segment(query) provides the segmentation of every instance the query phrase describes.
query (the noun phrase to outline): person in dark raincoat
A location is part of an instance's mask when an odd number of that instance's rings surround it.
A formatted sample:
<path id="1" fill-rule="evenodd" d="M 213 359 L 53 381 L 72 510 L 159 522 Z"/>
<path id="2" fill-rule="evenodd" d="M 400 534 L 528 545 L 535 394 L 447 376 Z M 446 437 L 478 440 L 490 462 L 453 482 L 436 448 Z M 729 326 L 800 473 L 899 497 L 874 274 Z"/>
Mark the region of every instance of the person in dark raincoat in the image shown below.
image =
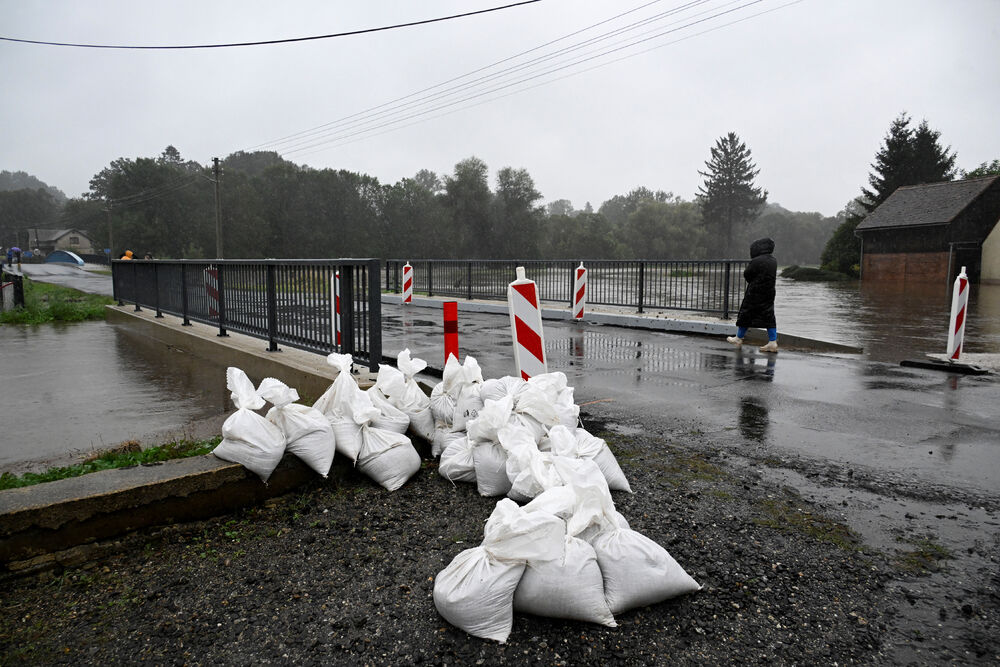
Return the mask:
<path id="1" fill-rule="evenodd" d="M 777 352 L 777 332 L 774 308 L 777 263 L 772 255 L 775 245 L 771 238 L 762 238 L 753 242 L 750 247 L 751 260 L 743 273 L 747 284 L 736 322 L 737 335 L 728 337 L 727 341 L 735 345 L 741 345 L 748 329 L 752 327 L 766 329 L 768 334 L 768 343 L 758 349 L 763 352 Z"/>

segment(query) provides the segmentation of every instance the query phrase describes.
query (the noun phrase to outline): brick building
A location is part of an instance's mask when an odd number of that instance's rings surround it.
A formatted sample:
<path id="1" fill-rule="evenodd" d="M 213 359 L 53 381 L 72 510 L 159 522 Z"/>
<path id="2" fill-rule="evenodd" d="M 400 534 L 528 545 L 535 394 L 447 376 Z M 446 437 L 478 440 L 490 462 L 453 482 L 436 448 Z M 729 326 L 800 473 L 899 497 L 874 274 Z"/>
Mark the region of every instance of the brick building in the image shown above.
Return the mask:
<path id="1" fill-rule="evenodd" d="M 891 280 L 951 282 L 964 265 L 972 282 L 1000 283 L 1000 175 L 976 179 L 951 181 L 902 187 L 894 192 L 859 224 L 855 233 L 862 241 L 861 280 Z"/>

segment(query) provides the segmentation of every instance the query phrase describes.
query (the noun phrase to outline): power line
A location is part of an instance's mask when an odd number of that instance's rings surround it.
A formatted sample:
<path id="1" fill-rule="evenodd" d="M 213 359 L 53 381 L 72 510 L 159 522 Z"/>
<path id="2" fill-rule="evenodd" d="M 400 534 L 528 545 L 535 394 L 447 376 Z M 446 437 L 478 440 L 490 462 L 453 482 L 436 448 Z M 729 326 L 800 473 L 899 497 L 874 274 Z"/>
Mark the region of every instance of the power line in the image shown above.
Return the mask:
<path id="1" fill-rule="evenodd" d="M 602 51 L 592 51 L 582 55 L 573 60 L 547 65 L 545 61 L 553 59 L 572 47 L 538 59 L 535 65 L 542 65 L 549 68 L 523 74 L 521 78 L 505 83 L 491 82 L 487 80 L 502 78 L 520 69 L 524 69 L 524 65 L 511 67 L 488 77 L 483 77 L 489 87 L 479 92 L 470 92 L 464 97 L 448 102 L 442 100 L 460 92 L 428 96 L 426 104 L 441 103 L 422 110 L 406 109 L 405 106 L 375 115 L 394 114 L 399 117 L 392 119 L 388 118 L 382 119 L 372 118 L 356 121 L 341 130 L 323 133 L 310 139 L 303 137 L 285 148 L 284 153 L 292 154 L 354 137 L 467 102 L 523 84 L 621 51 L 720 17 L 759 3 L 765 0 L 750 0 L 736 7 L 719 11 L 723 7 L 734 3 L 730 2 L 718 6 L 714 9 L 716 13 L 700 18 L 693 18 L 708 13 L 707 11 L 694 14 L 688 22 L 676 27 L 680 20 L 667 25 L 668 29 L 657 29 L 660 31 L 648 31 L 630 39 L 627 43 L 619 42 L 611 48 L 606 48 Z M 614 36 L 624 30 L 632 30 L 647 24 L 649 21 L 639 21 L 626 28 L 606 33 L 602 38 Z M 693 2 L 679 8 L 673 12 L 665 12 L 657 17 L 661 18 L 679 11 L 686 11 L 703 3 Z M 588 40 L 577 47 L 585 46 L 595 40 Z M 357 126 L 372 125 L 375 126 L 366 128 Z M 461 90 L 462 86 L 458 86 L 454 90 Z M 651 32 L 656 33 L 645 37 Z"/>
<path id="2" fill-rule="evenodd" d="M 271 45 L 336 38 L 397 29 L 440 22 L 503 10 L 524 5 L 540 2 L 542 0 L 523 0 L 523 1 L 501 6 L 454 15 L 386 26 L 322 35 L 251 42 L 193 45 L 163 45 L 159 46 L 139 45 L 118 45 L 71 43 L 13 38 L 0 36 L 0 40 L 6 41 L 39 45 L 83 48 L 139 50 L 187 50 Z"/>
<path id="3" fill-rule="evenodd" d="M 429 117 L 422 118 L 418 117 L 453 105 L 445 105 L 406 117 L 386 122 L 375 127 L 322 141 L 287 152 L 289 154 L 298 153 L 303 157 L 341 146 L 348 145 L 372 137 L 382 135 L 442 117 L 541 87 L 562 80 L 591 71 L 668 46 L 675 44 L 771 13 L 802 2 L 805 0 L 791 0 L 790 2 L 718 25 L 707 28 L 699 32 L 688 35 L 607 61 L 600 63 L 516 90 L 511 91 L 482 100 Z M 622 47 L 538 75 L 521 80 L 509 85 L 516 85 L 577 64 L 594 59 L 599 56 L 623 50 L 628 47 Z M 510 86 L 503 86 L 452 103 L 457 104 L 484 96 Z M 397 123 L 413 118 L 419 119 L 401 126 Z M 755 0 L 742 7 L 757 3 L 763 0 Z M 368 136 L 357 136 L 365 133 Z"/>

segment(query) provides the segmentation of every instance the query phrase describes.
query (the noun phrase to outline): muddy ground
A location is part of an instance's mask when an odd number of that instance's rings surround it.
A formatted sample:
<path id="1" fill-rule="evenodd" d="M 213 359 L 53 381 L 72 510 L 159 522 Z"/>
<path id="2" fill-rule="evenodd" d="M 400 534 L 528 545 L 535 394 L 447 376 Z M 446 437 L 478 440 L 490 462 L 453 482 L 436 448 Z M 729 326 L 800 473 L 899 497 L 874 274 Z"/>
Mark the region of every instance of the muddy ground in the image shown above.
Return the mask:
<path id="1" fill-rule="evenodd" d="M 847 471 L 817 470 L 796 462 L 768 460 L 764 450 L 733 450 L 723 434 L 706 434 L 681 422 L 629 416 L 613 403 L 585 407 L 585 426 L 608 439 L 636 493 L 614 493 L 617 507 L 636 529 L 661 544 L 705 587 L 697 593 L 618 615 L 618 629 L 518 614 L 507 644 L 477 639 L 447 624 L 435 611 L 432 596 L 434 578 L 461 550 L 478 545 L 495 500 L 478 496 L 474 487 L 441 479 L 432 460 L 402 489 L 391 494 L 356 474 L 312 485 L 264 505 L 207 521 L 142 532 L 123 539 L 113 555 L 77 568 L 3 581 L 0 587 L 0 661 L 4 664 L 119 664 L 149 661 L 155 664 L 509 664 L 513 665 L 696 664 L 979 664 L 1000 660 L 996 530 L 986 527 L 963 554 L 923 530 L 917 513 L 912 531 L 881 539 L 855 518 L 897 510 L 883 505 L 897 501 L 914 510 L 921 501 L 862 480 L 855 486 Z M 995 522 L 996 506 L 978 509 Z"/>

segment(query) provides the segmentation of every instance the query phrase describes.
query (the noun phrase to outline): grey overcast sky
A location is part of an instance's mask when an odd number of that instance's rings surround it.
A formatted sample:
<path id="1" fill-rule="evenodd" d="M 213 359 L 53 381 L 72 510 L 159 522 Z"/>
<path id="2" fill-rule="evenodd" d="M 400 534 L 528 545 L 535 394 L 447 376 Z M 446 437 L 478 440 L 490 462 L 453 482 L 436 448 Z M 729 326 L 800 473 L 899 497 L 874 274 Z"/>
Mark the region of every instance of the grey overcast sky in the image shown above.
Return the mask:
<path id="1" fill-rule="evenodd" d="M 367 173 L 388 184 L 426 169 L 448 175 L 459 160 L 475 155 L 489 165 L 491 180 L 502 166 L 527 169 L 546 202 L 567 198 L 579 209 L 641 185 L 693 199 L 713 142 L 734 130 L 751 150 L 770 200 L 791 209 L 833 215 L 860 191 L 890 123 L 901 111 L 941 132 L 941 141 L 957 152 L 957 166 L 968 169 L 1000 157 L 1000 0 L 544 0 L 532 4 L 450 21 L 354 36 L 277 45 L 188 50 L 81 49 L 0 41 L 0 169 L 27 172 L 75 197 L 88 190 L 89 179 L 117 158 L 157 157 L 168 144 L 202 165 L 238 150 L 275 150 L 297 164 Z M 0 0 L 0 37 L 118 45 L 185 45 L 273 40 L 328 34 L 428 19 L 505 5 L 513 0 L 304 0 L 278 3 L 271 0 Z"/>

